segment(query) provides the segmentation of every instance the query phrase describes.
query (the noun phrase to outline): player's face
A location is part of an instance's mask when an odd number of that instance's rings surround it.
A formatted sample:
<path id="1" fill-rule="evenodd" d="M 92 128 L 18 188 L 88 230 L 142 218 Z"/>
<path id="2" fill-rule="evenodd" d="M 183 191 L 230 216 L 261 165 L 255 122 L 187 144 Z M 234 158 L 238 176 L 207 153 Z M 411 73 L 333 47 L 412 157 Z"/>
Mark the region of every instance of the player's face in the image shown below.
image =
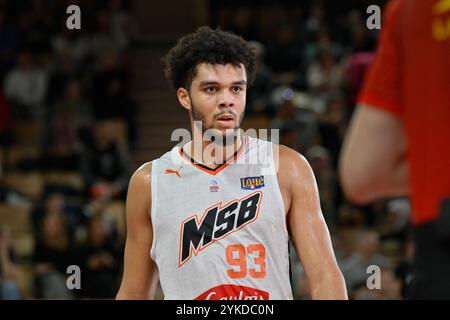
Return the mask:
<path id="1" fill-rule="evenodd" d="M 202 63 L 198 65 L 196 75 L 192 82 L 189 94 L 189 110 L 193 121 L 202 121 L 202 131 L 210 129 L 216 130 L 223 135 L 233 134 L 240 126 L 244 113 L 246 98 L 246 87 L 247 79 L 244 65 L 237 67 L 231 64 L 221 65 L 214 65 Z"/>

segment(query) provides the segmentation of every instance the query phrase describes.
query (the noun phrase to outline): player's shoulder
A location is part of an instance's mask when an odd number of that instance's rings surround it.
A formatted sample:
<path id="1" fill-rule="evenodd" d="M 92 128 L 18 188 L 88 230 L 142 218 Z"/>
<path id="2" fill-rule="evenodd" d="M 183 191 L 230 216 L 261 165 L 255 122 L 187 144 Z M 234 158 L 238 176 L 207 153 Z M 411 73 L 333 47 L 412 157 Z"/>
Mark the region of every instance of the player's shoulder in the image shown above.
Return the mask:
<path id="1" fill-rule="evenodd" d="M 151 206 L 151 180 L 152 162 L 147 162 L 140 166 L 133 174 L 129 183 L 126 204 L 127 227 L 129 230 L 133 230 L 139 226 L 146 226 L 149 219 L 149 214 Z"/>
<path id="2" fill-rule="evenodd" d="M 295 150 L 291 148 L 284 145 L 278 145 L 274 147 L 278 149 L 280 164 L 284 163 L 283 164 L 287 167 L 299 166 L 301 167 L 305 166 L 309 166 L 309 164 L 305 157 L 302 154 Z"/>
<path id="3" fill-rule="evenodd" d="M 278 162 L 279 160 L 278 171 L 279 175 L 284 175 L 289 178 L 289 180 L 300 178 L 303 178 L 310 175 L 311 167 L 306 158 L 300 153 L 295 150 L 284 145 L 274 145 L 274 151 L 278 153 Z"/>
<path id="4" fill-rule="evenodd" d="M 152 160 L 141 165 L 133 174 L 130 180 L 130 186 L 136 185 L 140 186 L 144 185 L 148 185 L 151 180 L 152 166 Z"/>

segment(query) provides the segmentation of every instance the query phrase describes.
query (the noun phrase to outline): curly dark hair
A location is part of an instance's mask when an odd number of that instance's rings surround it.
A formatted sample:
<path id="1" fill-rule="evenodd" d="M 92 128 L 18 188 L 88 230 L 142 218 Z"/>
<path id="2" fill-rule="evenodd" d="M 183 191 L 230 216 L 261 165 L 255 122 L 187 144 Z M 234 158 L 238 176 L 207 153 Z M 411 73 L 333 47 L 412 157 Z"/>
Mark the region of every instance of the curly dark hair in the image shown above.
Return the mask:
<path id="1" fill-rule="evenodd" d="M 254 80 L 255 74 L 255 52 L 244 39 L 232 33 L 218 29 L 214 30 L 205 26 L 199 28 L 196 32 L 186 35 L 179 39 L 176 45 L 172 47 L 163 59 L 165 66 L 165 74 L 170 83 L 175 90 L 181 87 L 183 87 L 189 90 L 193 79 L 196 74 L 196 68 L 199 63 L 219 64 L 231 64 L 238 66 L 242 63 L 245 67 L 247 75 L 247 85 L 250 86 Z"/>

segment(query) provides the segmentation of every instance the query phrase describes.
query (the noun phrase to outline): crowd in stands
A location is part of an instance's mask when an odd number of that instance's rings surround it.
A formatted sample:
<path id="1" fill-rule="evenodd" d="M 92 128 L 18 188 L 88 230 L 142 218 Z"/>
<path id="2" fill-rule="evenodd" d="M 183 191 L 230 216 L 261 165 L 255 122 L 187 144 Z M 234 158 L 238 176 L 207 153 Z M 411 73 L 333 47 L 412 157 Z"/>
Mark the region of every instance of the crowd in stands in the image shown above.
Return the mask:
<path id="1" fill-rule="evenodd" d="M 133 149 L 136 136 L 134 122 L 137 106 L 130 94 L 130 80 L 129 53 L 134 36 L 130 2 L 117 0 L 99 1 L 0 1 L 0 236 L 0 299 L 41 299 L 114 298 L 120 282 L 124 241 L 124 204 L 128 183 L 133 167 L 130 153 Z M 66 27 L 66 7 L 76 3 L 82 10 L 82 28 L 71 30 Z M 81 290 L 69 290 L 66 284 L 69 265 L 79 266 L 82 271 Z"/>

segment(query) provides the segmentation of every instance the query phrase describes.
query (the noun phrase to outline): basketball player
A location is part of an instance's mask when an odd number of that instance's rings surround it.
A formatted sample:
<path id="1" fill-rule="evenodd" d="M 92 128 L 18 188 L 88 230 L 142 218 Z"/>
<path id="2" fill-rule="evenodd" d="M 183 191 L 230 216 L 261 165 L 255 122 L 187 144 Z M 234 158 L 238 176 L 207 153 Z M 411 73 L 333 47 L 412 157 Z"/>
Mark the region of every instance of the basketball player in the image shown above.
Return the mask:
<path id="1" fill-rule="evenodd" d="M 344 189 L 349 197 L 360 204 L 368 203 L 378 198 L 410 195 L 413 209 L 412 221 L 415 227 L 415 271 L 411 293 L 413 298 L 450 298 L 450 76 L 450 0 L 395 0 L 388 4 L 383 22 L 377 54 L 368 74 L 359 99 L 359 105 L 349 130 L 341 157 L 340 171 Z"/>
<path id="2" fill-rule="evenodd" d="M 170 50 L 165 59 L 167 76 L 177 92 L 179 103 L 189 112 L 193 136 L 193 140 L 144 165 L 136 171 L 130 182 L 127 201 L 127 233 L 122 284 L 117 295 L 117 299 L 142 299 L 153 298 L 159 277 L 165 299 L 292 299 L 288 244 L 291 239 L 302 262 L 311 287 L 312 299 L 347 299 L 344 280 L 336 262 L 328 230 L 320 209 L 318 191 L 312 170 L 304 158 L 296 152 L 282 145 L 279 149 L 279 162 L 275 163 L 274 147 L 271 143 L 241 134 L 239 128 L 244 113 L 247 87 L 254 78 L 255 55 L 243 38 L 226 32 L 203 27 L 194 33 L 185 36 Z M 204 160 L 204 150 L 215 145 L 215 154 L 222 149 L 223 158 L 212 161 Z M 208 130 L 227 138 L 232 136 L 231 143 L 202 138 Z M 264 155 L 261 162 L 269 163 L 269 170 L 258 163 L 241 164 L 239 160 L 257 158 L 257 152 Z"/>

